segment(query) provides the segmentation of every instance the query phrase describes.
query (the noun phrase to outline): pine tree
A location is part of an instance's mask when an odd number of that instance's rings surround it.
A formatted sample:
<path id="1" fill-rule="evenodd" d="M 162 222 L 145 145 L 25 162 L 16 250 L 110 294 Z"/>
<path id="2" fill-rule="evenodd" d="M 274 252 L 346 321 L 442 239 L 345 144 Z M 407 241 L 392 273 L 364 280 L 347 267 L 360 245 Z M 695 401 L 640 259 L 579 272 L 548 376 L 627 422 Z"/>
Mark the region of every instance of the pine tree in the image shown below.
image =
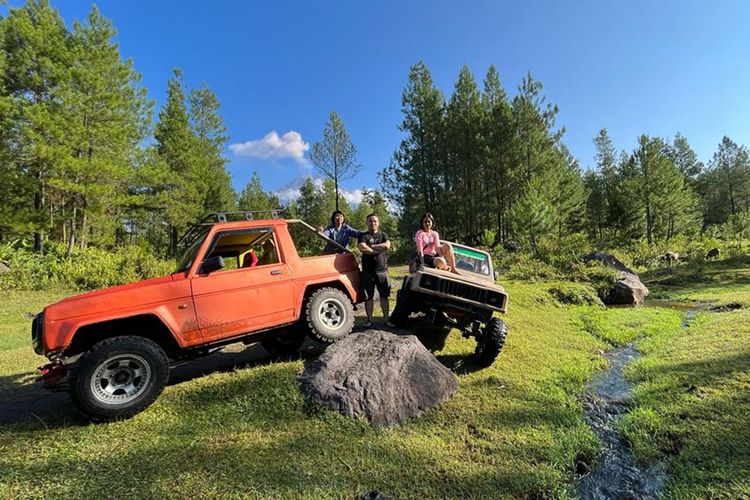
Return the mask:
<path id="1" fill-rule="evenodd" d="M 479 216 L 482 194 L 483 148 L 481 130 L 483 121 L 479 90 L 469 68 L 465 64 L 460 72 L 447 108 L 446 123 L 446 144 L 448 148 L 445 169 L 448 189 L 441 202 L 453 207 L 453 217 L 439 221 L 447 230 L 448 236 L 469 242 L 476 242 L 481 232 L 479 225 Z"/>
<path id="2" fill-rule="evenodd" d="M 51 228 L 54 215 L 50 199 L 55 195 L 49 185 L 49 179 L 57 175 L 70 152 L 65 145 L 68 123 L 64 100 L 70 81 L 71 53 L 68 33 L 58 12 L 50 7 L 47 0 L 29 0 L 24 7 L 10 10 L 8 17 L 4 19 L 0 49 L 4 54 L 4 90 L 10 99 L 10 115 L 13 121 L 9 139 L 12 167 L 6 170 L 5 178 L 10 177 L 21 193 L 28 193 L 29 199 L 22 200 L 21 212 L 27 214 L 28 228 L 34 233 L 34 249 L 42 252 L 45 231 Z"/>
<path id="3" fill-rule="evenodd" d="M 394 154 L 390 165 L 380 173 L 381 185 L 386 196 L 396 204 L 401 212 L 399 231 L 404 234 L 412 232 L 423 212 L 432 212 L 440 222 L 445 220 L 452 211 L 445 195 L 447 184 L 443 167 L 445 163 L 445 119 L 444 98 L 441 92 L 435 87 L 428 69 L 423 62 L 419 62 L 410 68 L 408 83 L 402 95 L 402 108 L 403 120 L 398 129 L 405 135 Z"/>
<path id="4" fill-rule="evenodd" d="M 668 154 L 682 174 L 683 174 L 691 185 L 695 186 L 696 181 L 704 169 L 704 165 L 698 159 L 696 154 L 690 146 L 686 138 L 678 132 L 675 136 L 672 144 L 668 150 Z"/>
<path id="5" fill-rule="evenodd" d="M 236 194 L 231 183 L 231 177 L 226 169 L 227 159 L 223 156 L 228 138 L 226 134 L 226 127 L 223 119 L 219 114 L 219 100 L 205 83 L 198 89 L 191 90 L 188 97 L 190 108 L 190 122 L 197 139 L 196 149 L 197 173 L 202 185 L 200 189 L 203 194 L 203 212 L 227 211 L 235 208 L 235 202 Z"/>
<path id="6" fill-rule="evenodd" d="M 81 247 L 85 246 L 89 232 L 98 235 L 100 242 L 112 243 L 127 200 L 128 188 L 134 174 L 132 160 L 139 148 L 149 125 L 152 105 L 146 96 L 146 90 L 139 86 L 140 75 L 134 71 L 131 61 L 122 61 L 117 45 L 110 42 L 116 33 L 110 21 L 101 16 L 97 8 L 93 7 L 89 15 L 87 24 L 74 23 L 71 41 L 73 56 L 71 84 L 66 95 L 66 106 L 69 119 L 66 142 L 70 149 L 69 159 L 60 173 L 51 183 L 65 194 L 65 210 L 63 219 L 68 227 L 68 252 L 79 237 Z M 89 224 L 92 217 L 96 223 Z"/>
<path id="7" fill-rule="evenodd" d="M 512 107 L 517 136 L 519 143 L 518 168 L 526 183 L 530 182 L 534 175 L 542 172 L 554 165 L 558 153 L 555 147 L 564 133 L 564 129 L 555 130 L 555 124 L 558 107 L 548 103 L 541 93 L 543 86 L 528 73 L 518 90 L 519 91 L 512 101 Z"/>
<path id="8" fill-rule="evenodd" d="M 541 177 L 535 177 L 529 183 L 522 198 L 511 209 L 510 218 L 514 234 L 521 239 L 528 242 L 535 256 L 539 256 L 539 243 L 540 239 L 554 229 L 555 223 L 554 219 L 553 208 L 542 194 L 544 190 L 543 182 Z"/>
<path id="9" fill-rule="evenodd" d="M 239 196 L 238 204 L 239 210 L 247 211 L 256 210 L 270 210 L 280 208 L 280 203 L 278 197 L 272 193 L 268 193 L 264 190 L 257 172 L 253 172 L 252 176 L 250 180 L 242 191 Z"/>
<path id="10" fill-rule="evenodd" d="M 512 110 L 505 91 L 501 86 L 499 74 L 493 64 L 489 69 L 484 81 L 484 88 L 481 99 L 483 110 L 484 126 L 482 132 L 486 156 L 484 163 L 485 172 L 483 176 L 489 186 L 485 194 L 487 199 L 483 208 L 495 219 L 494 225 L 489 221 L 482 226 L 486 228 L 495 227 L 497 239 L 504 240 L 508 238 L 509 232 L 508 212 L 517 192 L 517 180 L 512 169 L 516 146 Z"/>
<path id="11" fill-rule="evenodd" d="M 155 135 L 158 153 L 167 170 L 167 182 L 161 194 L 167 222 L 169 227 L 170 253 L 174 255 L 179 234 L 202 215 L 204 210 L 204 197 L 201 191 L 202 183 L 200 176 L 201 165 L 198 140 L 190 125 L 185 99 L 185 91 L 182 81 L 182 71 L 175 69 L 173 77 L 168 81 L 167 101 L 159 114 L 159 120 L 156 126 Z"/>
<path id="12" fill-rule="evenodd" d="M 339 210 L 339 188 L 340 182 L 354 177 L 362 167 L 356 160 L 356 149 L 347 132 L 342 121 L 336 112 L 332 111 L 324 128 L 322 141 L 313 144 L 310 154 L 310 159 L 320 172 L 334 183 L 336 209 Z"/>
<path id="13" fill-rule="evenodd" d="M 729 216 L 736 213 L 750 210 L 750 154 L 747 148 L 737 144 L 725 135 L 714 154 L 707 170 L 699 179 L 699 190 L 704 197 L 706 209 L 704 219 L 704 224 L 722 224 L 728 220 Z"/>

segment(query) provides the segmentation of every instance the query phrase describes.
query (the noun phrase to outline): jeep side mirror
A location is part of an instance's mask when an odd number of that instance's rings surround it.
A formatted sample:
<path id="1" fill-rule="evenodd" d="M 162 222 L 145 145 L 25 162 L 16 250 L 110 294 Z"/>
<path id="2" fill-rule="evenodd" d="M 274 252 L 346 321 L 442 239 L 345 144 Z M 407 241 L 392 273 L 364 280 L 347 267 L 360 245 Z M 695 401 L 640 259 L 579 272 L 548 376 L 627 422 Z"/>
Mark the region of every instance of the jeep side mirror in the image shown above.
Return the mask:
<path id="1" fill-rule="evenodd" d="M 225 267 L 224 260 L 222 256 L 215 256 L 205 259 L 201 267 L 201 274 L 208 274 L 212 272 L 216 271 Z"/>

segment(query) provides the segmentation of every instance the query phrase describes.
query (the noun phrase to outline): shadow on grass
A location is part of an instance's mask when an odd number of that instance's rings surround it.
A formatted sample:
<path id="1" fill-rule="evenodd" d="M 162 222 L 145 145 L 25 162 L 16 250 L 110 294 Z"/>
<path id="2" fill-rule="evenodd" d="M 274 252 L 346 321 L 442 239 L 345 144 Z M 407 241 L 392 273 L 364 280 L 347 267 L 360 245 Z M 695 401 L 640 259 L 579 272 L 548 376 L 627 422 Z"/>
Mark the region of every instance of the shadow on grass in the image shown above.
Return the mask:
<path id="1" fill-rule="evenodd" d="M 519 400 L 513 408 L 487 408 L 465 413 L 459 408 L 431 411 L 423 419 L 395 430 L 373 430 L 365 423 L 322 411 L 310 412 L 302 397 L 294 390 L 297 365 L 278 363 L 200 385 L 186 385 L 171 392 L 151 410 L 130 421 L 99 427 L 96 440 L 85 434 L 80 451 L 68 453 L 46 453 L 37 460 L 10 460 L 2 465 L 16 483 L 32 485 L 59 483 L 55 493 L 67 497 L 95 496 L 142 497 L 201 495 L 206 496 L 246 496 L 264 498 L 336 497 L 351 498 L 376 489 L 391 498 L 551 498 L 564 487 L 566 476 L 548 450 L 550 444 L 526 434 L 526 442 L 516 443 L 512 436 L 533 429 L 557 428 L 563 433 L 576 418 L 574 413 L 533 398 Z M 435 440 L 447 443 L 434 450 Z M 36 435 L 34 440 L 55 439 Z M 121 443 L 117 446 L 106 446 L 106 442 Z"/>
<path id="2" fill-rule="evenodd" d="M 34 372 L 23 373 L 0 377 L 0 425 L 30 422 L 33 427 L 51 428 L 87 424 L 87 420 L 78 415 L 66 388 L 54 392 L 47 389 L 39 382 L 35 382 L 38 374 Z M 231 372 L 240 369 L 274 363 L 280 360 L 299 359 L 308 359 L 318 356 L 323 347 L 310 341 L 305 344 L 297 355 L 284 357 L 276 357 L 269 354 L 259 343 L 240 350 L 220 351 L 209 356 L 178 364 L 170 369 L 170 386 L 190 381 L 214 373 Z"/>
<path id="3" fill-rule="evenodd" d="M 230 439 L 220 443 L 198 439 L 191 432 L 126 450 L 111 450 L 99 456 L 49 456 L 37 461 L 14 461 L 5 471 L 16 479 L 42 478 L 46 482 L 55 477 L 66 476 L 55 488 L 56 495 L 74 498 L 111 496 L 156 498 L 166 496 L 184 496 L 190 492 L 206 496 L 231 496 L 261 498 L 301 498 L 306 497 L 353 498 L 376 489 L 388 498 L 492 498 L 498 496 L 545 498 L 553 496 L 552 471 L 544 466 L 517 468 L 511 462 L 478 470 L 451 467 L 423 449 L 414 450 L 394 444 L 385 439 L 367 444 L 361 441 L 340 444 L 332 442 L 328 433 L 309 430 L 298 434 L 276 435 L 273 441 L 235 441 Z"/>
<path id="4" fill-rule="evenodd" d="M 674 268 L 658 269 L 651 270 L 640 275 L 641 280 L 650 288 L 654 287 L 654 291 L 666 292 L 673 291 L 696 291 L 723 286 L 740 286 L 750 284 L 750 273 L 747 268 L 750 264 L 750 258 L 734 258 L 723 261 L 715 262 L 708 262 L 702 265 L 691 264 Z"/>
<path id="5" fill-rule="evenodd" d="M 654 381 L 653 388 L 641 389 L 639 406 L 650 407 L 665 419 L 665 434 L 657 441 L 660 452 L 670 456 L 670 494 L 676 497 L 706 498 L 718 495 L 730 498 L 744 498 L 750 490 L 750 478 L 746 475 L 750 464 L 750 428 L 747 424 L 747 411 L 750 406 L 750 395 L 747 391 L 746 373 L 750 364 L 750 350 L 730 355 L 673 364 L 662 364 L 642 369 L 637 375 L 644 380 Z"/>

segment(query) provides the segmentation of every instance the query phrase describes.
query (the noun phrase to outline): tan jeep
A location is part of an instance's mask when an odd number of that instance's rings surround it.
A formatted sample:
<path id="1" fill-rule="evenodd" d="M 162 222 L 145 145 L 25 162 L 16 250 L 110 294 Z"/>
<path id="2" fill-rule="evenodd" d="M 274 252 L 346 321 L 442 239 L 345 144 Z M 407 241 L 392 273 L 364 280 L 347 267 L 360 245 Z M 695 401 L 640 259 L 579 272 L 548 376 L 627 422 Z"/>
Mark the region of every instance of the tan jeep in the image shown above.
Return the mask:
<path id="1" fill-rule="evenodd" d="M 410 315 L 421 313 L 428 319 L 439 325 L 445 325 L 459 329 L 465 337 L 474 337 L 478 343 L 473 358 L 477 366 L 489 367 L 499 354 L 504 344 L 508 326 L 503 320 L 493 315 L 497 312 L 505 313 L 507 309 L 508 296 L 503 287 L 495 283 L 495 276 L 490 256 L 487 252 L 452 242 L 442 242 L 451 245 L 456 263 L 457 273 L 422 266 L 404 278 L 403 284 L 397 295 L 397 303 L 390 320 L 398 326 L 402 326 L 407 323 Z"/>

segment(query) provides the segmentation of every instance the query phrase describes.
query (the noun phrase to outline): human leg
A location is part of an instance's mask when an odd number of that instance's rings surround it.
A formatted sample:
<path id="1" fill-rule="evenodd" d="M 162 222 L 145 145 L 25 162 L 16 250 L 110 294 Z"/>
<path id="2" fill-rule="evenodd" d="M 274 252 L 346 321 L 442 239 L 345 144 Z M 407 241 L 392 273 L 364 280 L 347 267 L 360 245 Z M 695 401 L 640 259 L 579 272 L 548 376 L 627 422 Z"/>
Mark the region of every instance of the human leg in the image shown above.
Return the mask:
<path id="1" fill-rule="evenodd" d="M 457 274 L 460 274 L 456 267 L 455 256 L 452 247 L 447 243 L 443 243 L 440 247 L 440 253 L 445 259 L 451 271 Z"/>
<path id="2" fill-rule="evenodd" d="M 369 272 L 362 272 L 362 288 L 365 298 L 365 310 L 367 318 L 367 325 L 368 327 L 372 326 L 373 302 L 374 293 L 376 285 L 376 274 Z"/>
<path id="3" fill-rule="evenodd" d="M 391 291 L 391 284 L 387 272 L 383 272 L 379 273 L 376 273 L 375 281 L 380 299 L 380 303 L 383 314 L 384 321 L 389 320 L 389 299 Z"/>
<path id="4" fill-rule="evenodd" d="M 380 299 L 380 303 L 383 314 L 384 321 L 387 321 L 389 318 L 389 301 L 388 297 L 382 297 L 381 295 Z"/>
<path id="5" fill-rule="evenodd" d="M 367 326 L 372 326 L 373 303 L 373 299 L 370 299 L 365 301 L 365 310 L 367 318 Z"/>

